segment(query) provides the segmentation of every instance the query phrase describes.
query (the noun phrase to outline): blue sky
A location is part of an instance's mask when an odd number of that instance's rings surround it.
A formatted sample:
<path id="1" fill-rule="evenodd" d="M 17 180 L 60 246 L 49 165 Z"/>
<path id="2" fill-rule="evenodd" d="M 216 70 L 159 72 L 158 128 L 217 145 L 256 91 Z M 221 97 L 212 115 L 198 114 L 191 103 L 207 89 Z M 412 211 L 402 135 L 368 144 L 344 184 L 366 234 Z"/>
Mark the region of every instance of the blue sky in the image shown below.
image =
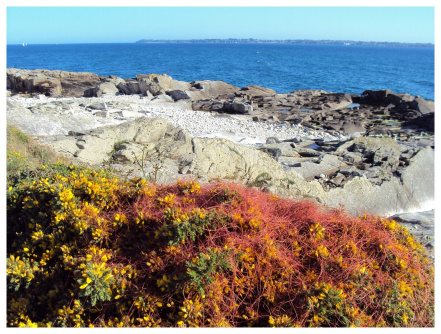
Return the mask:
<path id="1" fill-rule="evenodd" d="M 6 9 L 7 24 L 6 29 L 7 44 L 98 43 L 129 43 L 141 39 L 184 39 L 229 38 L 280 39 L 347 40 L 400 42 L 421 43 L 434 43 L 434 7 L 248 7 L 69 7 L 13 7 L 17 2 L 11 2 Z"/>

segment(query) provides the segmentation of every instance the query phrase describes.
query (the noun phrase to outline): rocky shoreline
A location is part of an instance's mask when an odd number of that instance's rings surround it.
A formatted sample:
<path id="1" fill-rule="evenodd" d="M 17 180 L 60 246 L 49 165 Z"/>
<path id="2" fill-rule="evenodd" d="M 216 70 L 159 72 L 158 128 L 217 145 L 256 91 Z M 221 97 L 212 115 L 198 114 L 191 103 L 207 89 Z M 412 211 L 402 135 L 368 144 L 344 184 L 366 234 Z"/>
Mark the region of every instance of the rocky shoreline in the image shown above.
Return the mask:
<path id="1" fill-rule="evenodd" d="M 108 164 L 128 175 L 151 175 L 160 163 L 161 175 L 160 182 L 169 182 L 182 177 L 198 178 L 206 182 L 218 178 L 237 180 L 284 196 L 295 197 L 308 197 L 327 206 L 337 208 L 342 207 L 352 214 L 370 213 L 389 216 L 406 212 L 434 209 L 434 102 L 404 94 L 396 94 L 388 90 L 376 91 L 367 90 L 360 95 L 305 90 L 282 94 L 260 86 L 237 87 L 220 81 L 196 81 L 191 83 L 175 80 L 166 75 L 137 75 L 135 79 L 124 79 L 112 76 L 101 77 L 94 74 L 57 71 L 7 69 L 7 120 L 29 134 L 39 136 L 39 140 L 77 161 L 97 165 Z M 409 223 L 410 230 L 416 234 L 424 230 L 425 244 L 433 253 L 433 214 L 432 219 Z M 143 164 L 144 170 L 139 170 L 139 161 L 148 157 L 149 163 Z"/>
<path id="2" fill-rule="evenodd" d="M 397 94 L 387 90 L 374 91 L 366 90 L 360 95 L 309 90 L 301 90 L 279 95 L 274 90 L 254 85 L 240 88 L 221 81 L 202 81 L 186 82 L 172 79 L 169 75 L 141 74 L 132 79 L 123 79 L 115 76 L 103 77 L 96 74 L 41 70 L 26 70 L 10 68 L 7 71 L 7 89 L 13 92 L 39 93 L 53 97 L 97 97 L 122 94 L 127 95 L 141 95 L 165 102 L 186 102 L 190 109 L 224 113 L 243 114 L 256 121 L 265 121 L 273 123 L 286 123 L 301 124 L 306 127 L 323 129 L 333 132 L 351 133 L 360 132 L 369 135 L 389 135 L 401 140 L 411 139 L 417 136 L 430 137 L 434 130 L 434 102 L 425 100 L 418 96 L 414 97 L 408 94 Z"/>

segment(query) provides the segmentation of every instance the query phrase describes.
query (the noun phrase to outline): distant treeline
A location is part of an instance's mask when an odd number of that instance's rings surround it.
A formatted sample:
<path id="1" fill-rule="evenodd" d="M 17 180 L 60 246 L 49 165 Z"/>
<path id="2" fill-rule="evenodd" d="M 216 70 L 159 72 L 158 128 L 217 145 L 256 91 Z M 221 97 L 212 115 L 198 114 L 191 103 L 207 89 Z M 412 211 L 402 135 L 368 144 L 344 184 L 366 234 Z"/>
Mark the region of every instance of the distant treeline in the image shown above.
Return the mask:
<path id="1" fill-rule="evenodd" d="M 274 44 L 314 44 L 337 45 L 353 45 L 376 46 L 389 46 L 412 47 L 434 47 L 434 44 L 428 43 L 411 43 L 389 42 L 368 42 L 364 41 L 330 40 L 265 40 L 249 38 L 250 39 L 238 39 L 230 38 L 228 39 L 202 39 L 180 40 L 166 40 L 144 39 L 135 42 L 138 43 L 246 43 L 253 44 L 257 43 Z"/>

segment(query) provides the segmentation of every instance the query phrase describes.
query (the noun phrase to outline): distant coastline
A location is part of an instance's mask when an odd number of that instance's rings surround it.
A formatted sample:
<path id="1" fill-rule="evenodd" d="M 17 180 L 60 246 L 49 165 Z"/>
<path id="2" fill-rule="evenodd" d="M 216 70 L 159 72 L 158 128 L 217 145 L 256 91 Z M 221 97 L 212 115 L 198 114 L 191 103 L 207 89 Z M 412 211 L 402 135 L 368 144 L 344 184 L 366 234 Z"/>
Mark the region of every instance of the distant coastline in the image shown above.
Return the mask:
<path id="1" fill-rule="evenodd" d="M 142 39 L 135 42 L 136 43 L 211 43 L 238 44 L 236 43 L 247 44 L 305 44 L 328 45 L 347 45 L 370 46 L 388 46 L 411 47 L 434 47 L 434 44 L 430 43 L 412 43 L 390 42 L 372 42 L 360 41 L 338 40 L 265 40 L 249 38 L 250 39 L 240 39 L 231 38 L 227 39 L 201 39 L 179 40 L 168 40 L 146 39 Z"/>

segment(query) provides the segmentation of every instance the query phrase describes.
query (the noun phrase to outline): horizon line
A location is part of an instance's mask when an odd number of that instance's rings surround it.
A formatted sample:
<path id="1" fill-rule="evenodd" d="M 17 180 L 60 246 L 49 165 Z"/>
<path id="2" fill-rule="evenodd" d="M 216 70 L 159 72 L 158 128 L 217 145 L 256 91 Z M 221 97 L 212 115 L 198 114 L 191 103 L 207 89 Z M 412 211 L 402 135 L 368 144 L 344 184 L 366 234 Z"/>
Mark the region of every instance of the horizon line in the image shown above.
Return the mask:
<path id="1" fill-rule="evenodd" d="M 246 38 L 194 38 L 190 39 L 141 39 L 137 41 L 133 42 L 67 42 L 45 43 L 28 43 L 24 42 L 18 43 L 7 43 L 6 46 L 19 45 L 58 45 L 81 44 L 139 44 L 144 43 L 140 41 L 160 41 L 165 43 L 170 42 L 187 41 L 185 42 L 200 41 L 209 41 L 213 40 L 226 41 L 234 41 L 238 40 L 243 41 L 257 41 L 263 43 L 286 42 L 290 41 L 317 42 L 331 42 L 354 43 L 373 43 L 394 44 L 429 45 L 434 46 L 434 43 L 426 42 L 402 42 L 372 41 L 350 40 L 316 39 L 318 40 L 310 39 L 268 39 Z"/>

